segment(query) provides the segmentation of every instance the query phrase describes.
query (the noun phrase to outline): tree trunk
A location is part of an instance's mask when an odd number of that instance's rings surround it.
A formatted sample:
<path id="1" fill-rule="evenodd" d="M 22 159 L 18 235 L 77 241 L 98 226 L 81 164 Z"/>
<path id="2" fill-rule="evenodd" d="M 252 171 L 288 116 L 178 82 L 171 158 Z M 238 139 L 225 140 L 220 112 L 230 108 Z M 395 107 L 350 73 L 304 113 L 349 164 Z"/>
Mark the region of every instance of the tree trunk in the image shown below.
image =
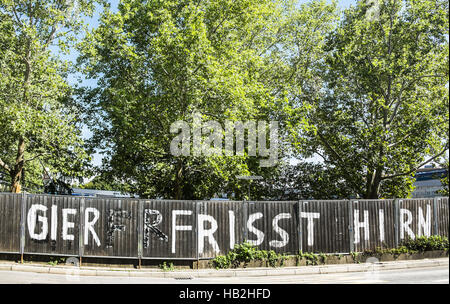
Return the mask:
<path id="1" fill-rule="evenodd" d="M 18 145 L 18 149 L 16 158 L 15 165 L 11 173 L 11 192 L 15 193 L 19 193 L 21 192 L 21 188 L 20 181 L 22 173 L 24 166 L 24 158 L 25 146 L 25 142 L 24 138 L 20 137 Z"/>
<path id="2" fill-rule="evenodd" d="M 377 168 L 372 174 L 368 174 L 368 178 L 370 175 L 370 180 L 368 180 L 365 198 L 368 199 L 378 199 L 379 197 L 379 192 L 381 181 L 382 174 L 383 170 L 381 168 Z"/>
<path id="3" fill-rule="evenodd" d="M 180 160 L 177 164 L 176 174 L 175 179 L 175 183 L 174 196 L 176 200 L 181 200 L 183 197 L 182 181 L 183 177 L 183 166 L 181 161 Z"/>

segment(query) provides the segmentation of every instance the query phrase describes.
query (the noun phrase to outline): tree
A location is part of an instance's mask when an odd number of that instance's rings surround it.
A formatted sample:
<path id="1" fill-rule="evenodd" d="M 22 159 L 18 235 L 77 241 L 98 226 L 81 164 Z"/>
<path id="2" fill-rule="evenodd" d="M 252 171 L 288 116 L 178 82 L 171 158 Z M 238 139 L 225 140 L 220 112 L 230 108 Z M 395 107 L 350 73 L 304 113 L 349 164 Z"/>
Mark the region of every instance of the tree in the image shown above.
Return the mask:
<path id="1" fill-rule="evenodd" d="M 98 87 L 92 89 L 82 88 L 80 92 L 94 134 L 92 144 L 104 150 L 107 155 L 102 169 L 131 187 L 130 192 L 138 193 L 142 197 L 160 197 L 180 199 L 198 199 L 211 197 L 217 193 L 234 193 L 238 199 L 246 196 L 247 185 L 235 177 L 239 175 L 270 175 L 277 167 L 263 168 L 259 166 L 259 159 L 248 155 L 234 156 L 175 156 L 170 153 L 170 144 L 173 136 L 170 132 L 171 124 L 177 121 L 193 122 L 192 113 L 199 113 L 203 121 L 214 120 L 224 126 L 226 120 L 235 121 L 279 121 L 281 141 L 289 135 L 289 129 L 304 127 L 305 106 L 295 102 L 303 85 L 298 81 L 303 75 L 306 84 L 310 68 L 303 59 L 316 56 L 315 38 L 330 22 L 334 7 L 318 1 L 300 11 L 289 1 L 218 0 L 214 1 L 150 1 L 122 0 L 116 14 L 106 9 L 101 18 L 99 27 L 91 32 L 80 46 L 81 55 L 79 62 L 87 76 L 98 80 Z M 306 30 L 304 25 L 315 20 L 316 30 Z M 280 159 L 288 154 L 287 147 L 282 146 L 279 153 Z"/>
<path id="2" fill-rule="evenodd" d="M 348 199 L 354 195 L 352 188 L 348 187 L 346 180 L 339 174 L 341 173 L 333 168 L 320 163 L 299 162 L 295 165 L 286 164 L 280 168 L 278 172 L 270 177 L 257 182 L 251 187 L 252 199 L 277 200 L 321 199 Z"/>
<path id="3" fill-rule="evenodd" d="M 10 178 L 11 192 L 20 192 L 25 170 L 29 182 L 41 184 L 43 167 L 55 172 L 74 177 L 82 175 L 81 169 L 87 164 L 88 156 L 84 150 L 77 121 L 77 109 L 71 106 L 71 89 L 65 80 L 69 69 L 69 63 L 58 58 L 54 52 L 57 44 L 63 52 L 67 52 L 82 24 L 79 18 L 80 13 L 92 13 L 93 1 L 82 0 L 78 1 L 50 0 L 43 1 L 25 0 L 14 1 L 10 0 L 0 0 L 0 169 Z"/>
<path id="4" fill-rule="evenodd" d="M 82 189 L 87 189 L 104 190 L 115 191 L 119 190 L 123 187 L 120 183 L 116 182 L 109 177 L 104 175 L 97 175 L 90 181 L 86 183 L 77 186 Z"/>
<path id="5" fill-rule="evenodd" d="M 443 195 L 445 196 L 449 196 L 449 162 L 448 155 L 444 160 L 444 161 L 441 165 L 442 167 L 447 169 L 446 175 L 440 179 L 443 189 L 439 190 L 438 193 Z"/>
<path id="6" fill-rule="evenodd" d="M 338 28 L 329 35 L 325 49 L 328 53 L 324 72 L 323 96 L 315 100 L 310 117 L 314 129 L 309 134 L 309 147 L 304 148 L 311 152 L 322 156 L 326 164 L 334 166 L 356 194 L 363 198 L 396 197 L 407 197 L 413 189 L 413 174 L 418 168 L 441 157 L 448 148 L 449 105 L 448 98 L 448 1 L 412 1 L 388 0 L 382 1 L 359 1 L 357 5 L 346 10 L 342 21 Z"/>

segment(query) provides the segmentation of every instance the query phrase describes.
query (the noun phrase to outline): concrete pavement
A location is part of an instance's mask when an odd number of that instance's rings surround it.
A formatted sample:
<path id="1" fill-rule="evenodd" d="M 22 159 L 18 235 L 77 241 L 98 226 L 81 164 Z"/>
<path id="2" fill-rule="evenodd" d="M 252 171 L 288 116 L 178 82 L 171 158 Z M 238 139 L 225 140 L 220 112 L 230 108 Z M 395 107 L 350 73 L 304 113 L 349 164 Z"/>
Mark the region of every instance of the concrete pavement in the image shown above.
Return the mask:
<path id="1" fill-rule="evenodd" d="M 100 284 L 104 285 L 113 284 L 138 284 L 155 285 L 146 287 L 146 291 L 160 293 L 164 290 L 168 291 L 166 287 L 161 289 L 160 284 L 169 285 L 183 285 L 183 291 L 186 287 L 185 284 L 189 284 L 189 289 L 198 290 L 221 289 L 213 287 L 222 284 L 258 284 L 255 286 L 262 286 L 283 284 L 445 284 L 449 285 L 449 270 L 448 266 L 431 266 L 433 267 L 411 268 L 407 268 L 390 270 L 359 272 L 335 273 L 329 273 L 302 275 L 251 276 L 253 277 L 240 276 L 236 277 L 207 277 L 195 278 L 183 277 L 173 278 L 139 277 L 101 276 L 87 276 L 67 275 L 44 273 L 36 273 L 13 271 L 0 271 L 0 284 L 96 284 Z M 171 295 L 176 297 L 178 288 L 170 288 Z M 190 287 L 193 285 L 208 285 L 204 287 Z M 269 287 L 270 291 L 274 293 L 277 289 Z"/>
<path id="2" fill-rule="evenodd" d="M 291 267 L 271 268 L 262 268 L 229 269 L 215 270 L 216 269 L 182 270 L 164 271 L 160 269 L 137 269 L 94 267 L 85 266 L 81 267 L 57 265 L 56 266 L 44 265 L 20 264 L 8 262 L 0 262 L 0 271 L 30 272 L 34 273 L 55 274 L 83 276 L 124 277 L 172 278 L 181 280 L 185 279 L 223 277 L 255 277 L 301 275 L 344 273 L 357 272 L 375 272 L 383 270 L 409 269 L 414 268 L 443 267 L 448 269 L 449 265 L 449 258 L 438 258 L 436 259 L 427 259 L 410 261 L 378 262 L 374 259 L 374 263 L 350 264 L 327 265 Z"/>

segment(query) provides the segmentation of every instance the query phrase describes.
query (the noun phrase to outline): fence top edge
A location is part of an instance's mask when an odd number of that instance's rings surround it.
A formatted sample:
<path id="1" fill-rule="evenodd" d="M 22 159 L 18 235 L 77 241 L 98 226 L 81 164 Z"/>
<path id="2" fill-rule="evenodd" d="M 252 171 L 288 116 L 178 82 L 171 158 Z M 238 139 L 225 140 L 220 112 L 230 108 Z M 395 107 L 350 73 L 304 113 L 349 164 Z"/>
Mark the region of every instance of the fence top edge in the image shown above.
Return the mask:
<path id="1" fill-rule="evenodd" d="M 441 197 L 434 197 L 418 198 L 398 198 L 398 200 L 406 201 L 410 201 L 425 200 L 431 200 L 431 201 L 435 199 L 447 199 L 450 197 L 443 196 Z"/>
<path id="2" fill-rule="evenodd" d="M 214 203 L 287 203 L 310 202 L 341 202 L 356 201 L 361 202 L 392 201 L 396 200 L 413 201 L 423 200 L 446 199 L 450 198 L 447 196 L 426 197 L 420 198 L 405 198 L 373 199 L 321 199 L 317 200 L 313 199 L 285 200 L 183 200 L 161 199 L 153 199 L 121 197 L 100 197 L 84 196 L 62 195 L 57 195 L 42 193 L 37 194 L 31 193 L 22 193 L 0 192 L 0 195 L 19 196 L 25 195 L 28 196 L 42 196 L 58 198 L 83 199 L 88 200 L 98 200 L 133 201 L 137 202 L 141 201 L 146 202 L 156 202 L 179 203 L 193 202 Z"/>

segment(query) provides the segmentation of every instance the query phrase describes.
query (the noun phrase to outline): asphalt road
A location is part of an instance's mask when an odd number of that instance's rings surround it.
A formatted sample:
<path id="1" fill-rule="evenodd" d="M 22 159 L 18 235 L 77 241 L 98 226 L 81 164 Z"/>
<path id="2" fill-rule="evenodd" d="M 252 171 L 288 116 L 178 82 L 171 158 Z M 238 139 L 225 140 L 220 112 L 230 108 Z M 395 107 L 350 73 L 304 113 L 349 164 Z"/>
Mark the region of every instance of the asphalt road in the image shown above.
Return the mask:
<path id="1" fill-rule="evenodd" d="M 0 271 L 0 284 L 112 284 L 238 284 L 242 283 L 249 284 L 449 284 L 449 266 L 439 266 L 437 267 L 430 267 L 406 269 L 386 270 L 376 271 L 344 273 L 301 275 L 269 276 L 255 277 L 227 277 L 193 278 L 191 279 L 180 276 L 178 279 L 170 278 L 117 277 L 85 276 L 80 276 L 53 274 L 11 271 Z"/>

